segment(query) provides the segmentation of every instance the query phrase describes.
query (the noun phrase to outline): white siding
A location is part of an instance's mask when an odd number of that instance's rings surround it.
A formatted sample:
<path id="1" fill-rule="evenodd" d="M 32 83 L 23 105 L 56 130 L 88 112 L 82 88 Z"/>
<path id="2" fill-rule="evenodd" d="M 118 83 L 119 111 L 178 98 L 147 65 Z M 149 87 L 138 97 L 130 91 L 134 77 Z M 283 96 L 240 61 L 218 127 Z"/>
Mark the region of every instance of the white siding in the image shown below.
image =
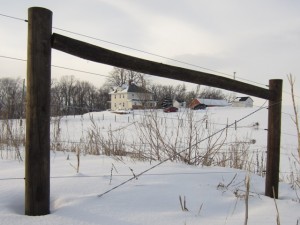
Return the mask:
<path id="1" fill-rule="evenodd" d="M 115 111 L 116 110 L 129 110 L 133 108 L 133 106 L 142 106 L 144 103 L 146 107 L 155 107 L 157 103 L 153 101 L 153 95 L 150 93 L 138 93 L 119 91 L 119 92 L 111 93 L 111 110 Z"/>
<path id="2" fill-rule="evenodd" d="M 247 98 L 245 101 L 241 101 L 235 100 L 237 101 L 232 102 L 232 106 L 235 107 L 253 107 L 253 100 L 251 98 Z"/>
<path id="3" fill-rule="evenodd" d="M 227 106 L 229 105 L 227 101 L 226 100 L 210 99 L 196 99 L 201 103 L 199 104 L 203 104 L 207 106 Z"/>

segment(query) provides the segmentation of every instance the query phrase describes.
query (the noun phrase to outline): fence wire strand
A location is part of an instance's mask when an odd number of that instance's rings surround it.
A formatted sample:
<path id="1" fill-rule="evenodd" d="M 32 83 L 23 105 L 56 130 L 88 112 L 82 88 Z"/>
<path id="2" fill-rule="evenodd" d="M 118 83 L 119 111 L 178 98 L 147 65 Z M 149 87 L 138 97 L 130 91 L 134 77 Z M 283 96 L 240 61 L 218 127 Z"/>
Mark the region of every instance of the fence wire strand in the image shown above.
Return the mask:
<path id="1" fill-rule="evenodd" d="M 133 180 L 141 176 L 151 170 L 157 167 L 170 160 L 176 156 L 178 156 L 182 153 L 186 151 L 189 148 L 185 148 L 185 149 L 176 153 L 171 157 L 167 158 L 156 164 L 145 170 L 123 182 L 104 192 L 98 195 L 98 197 L 101 197 L 120 187 Z M 235 125 L 236 122 L 239 122 L 251 116 L 259 111 L 263 109 L 263 107 L 266 103 L 266 100 L 265 102 L 261 107 L 254 111 L 241 118 L 235 122 L 228 125 L 212 134 L 198 141 L 197 143 L 193 144 L 193 146 L 195 146 L 200 143 L 220 133 L 224 131 L 229 127 Z M 273 103 L 276 104 L 280 104 L 278 103 Z"/>
<path id="2" fill-rule="evenodd" d="M 106 43 L 124 48 L 135 51 L 150 55 L 164 59 L 179 63 L 181 64 L 190 66 L 208 71 L 216 73 L 221 74 L 230 78 L 233 78 L 234 75 L 222 72 L 205 67 L 194 64 L 180 60 L 175 59 L 158 54 L 149 52 L 144 50 L 136 49 L 138 48 L 131 47 L 114 42 L 90 36 L 90 35 L 83 34 L 65 29 L 57 27 L 51 27 L 54 29 L 68 33 L 98 41 Z M 235 78 L 241 80 L 253 83 L 254 84 L 259 85 L 263 87 L 268 87 L 268 84 L 265 84 L 261 83 L 241 77 L 235 76 Z M 1 13 L 0 16 L 8 18 L 25 22 L 28 22 L 28 20 L 17 17 L 4 14 Z M 293 94 L 288 91 L 283 90 L 284 94 L 292 95 Z M 300 96 L 294 95 L 295 97 L 300 98 Z"/>

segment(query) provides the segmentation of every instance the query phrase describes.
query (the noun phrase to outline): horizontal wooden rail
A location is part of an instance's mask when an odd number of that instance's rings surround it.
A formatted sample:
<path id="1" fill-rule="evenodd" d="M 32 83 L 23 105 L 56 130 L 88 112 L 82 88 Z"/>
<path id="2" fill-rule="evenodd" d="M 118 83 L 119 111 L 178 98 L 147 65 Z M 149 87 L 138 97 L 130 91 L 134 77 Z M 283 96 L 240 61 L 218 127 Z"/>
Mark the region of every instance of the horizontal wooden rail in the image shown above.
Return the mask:
<path id="1" fill-rule="evenodd" d="M 116 52 L 100 47 L 77 40 L 54 33 L 52 36 L 52 48 L 59 50 L 72 55 L 92 61 L 139 72 L 156 76 L 204 85 L 224 89 L 257 97 L 268 100 L 274 99 L 274 95 L 270 90 L 227 78 L 203 72 L 191 70 L 142 59 L 130 56 Z"/>

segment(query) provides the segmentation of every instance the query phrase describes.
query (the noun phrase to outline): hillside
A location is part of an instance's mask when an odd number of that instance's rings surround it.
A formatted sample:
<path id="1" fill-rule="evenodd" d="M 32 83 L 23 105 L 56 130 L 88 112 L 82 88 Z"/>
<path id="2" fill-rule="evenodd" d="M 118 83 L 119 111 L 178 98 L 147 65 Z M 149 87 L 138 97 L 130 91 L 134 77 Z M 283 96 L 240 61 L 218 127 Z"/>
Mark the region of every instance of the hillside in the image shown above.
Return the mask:
<path id="1" fill-rule="evenodd" d="M 0 224 L 109 224 L 243 224 L 245 216 L 245 203 L 246 189 L 245 180 L 248 174 L 250 179 L 249 202 L 249 217 L 248 224 L 276 224 L 276 208 L 274 200 L 264 196 L 264 182 L 263 171 L 266 146 L 267 110 L 263 109 L 253 114 L 256 108 L 240 109 L 227 107 L 195 111 L 191 114 L 182 110 L 177 113 L 149 112 L 139 111 L 129 114 L 119 115 L 108 112 L 101 112 L 72 117 L 52 118 L 51 185 L 51 215 L 36 217 L 24 216 L 24 162 L 15 160 L 8 149 L 1 149 L 0 174 L 1 179 L 0 194 Z M 299 188 L 293 189 L 291 183 L 291 171 L 296 177 L 300 168 L 291 166 L 297 142 L 294 129 L 288 108 L 283 108 L 282 129 L 281 177 L 284 182 L 280 183 L 279 198 L 277 202 L 281 224 L 300 224 L 300 211 Z M 234 163 L 229 160 L 235 157 L 242 157 L 236 165 L 245 164 L 244 168 L 234 170 Z M 193 135 L 195 131 L 199 139 L 189 142 L 185 140 Z M 219 130 L 241 119 L 246 118 L 224 131 Z M 213 156 L 205 157 L 207 147 L 211 147 Z M 160 165 L 156 157 L 167 159 L 172 156 L 169 160 Z M 154 143 L 158 143 L 163 139 L 165 145 L 158 145 L 161 149 L 155 148 Z M 100 155 L 92 155 L 87 152 L 98 150 Z M 152 141 L 144 135 L 154 134 Z M 223 162 L 221 156 L 232 156 Z M 187 165 L 183 160 L 190 160 L 191 165 Z M 77 165 L 77 154 L 80 159 L 80 166 Z M 156 167 L 139 176 L 137 176 L 152 167 Z M 193 155 L 188 159 L 189 149 Z M 123 183 L 118 189 L 110 190 Z M 169 152 L 176 147 L 177 152 Z M 105 151 L 111 155 L 102 155 Z M 252 173 L 245 172 L 248 168 Z M 210 134 L 212 139 L 206 139 Z M 153 133 L 155 125 L 157 130 Z M 20 149 L 22 155 L 24 150 Z"/>

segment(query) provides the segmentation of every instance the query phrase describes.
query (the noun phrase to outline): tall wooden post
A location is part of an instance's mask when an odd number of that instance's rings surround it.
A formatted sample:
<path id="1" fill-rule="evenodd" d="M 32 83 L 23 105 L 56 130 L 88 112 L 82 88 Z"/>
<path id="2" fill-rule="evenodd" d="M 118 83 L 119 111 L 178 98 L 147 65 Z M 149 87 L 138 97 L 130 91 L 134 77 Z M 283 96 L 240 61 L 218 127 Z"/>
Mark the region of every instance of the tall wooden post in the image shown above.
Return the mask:
<path id="1" fill-rule="evenodd" d="M 26 126 L 26 140 L 25 171 L 25 214 L 33 216 L 50 214 L 50 97 L 51 75 L 51 45 L 52 23 L 52 12 L 43 8 L 34 7 L 28 9 L 28 36 L 27 69 L 27 87 Z"/>
<path id="2" fill-rule="evenodd" d="M 281 119 L 282 97 L 282 80 L 275 80 L 269 80 L 269 89 L 273 94 L 273 99 L 269 101 L 268 125 L 267 154 L 267 164 L 265 192 L 265 195 L 274 198 L 278 198 L 279 173 L 280 165 L 280 147 L 281 125 Z M 272 193 L 274 188 L 274 194 Z"/>

